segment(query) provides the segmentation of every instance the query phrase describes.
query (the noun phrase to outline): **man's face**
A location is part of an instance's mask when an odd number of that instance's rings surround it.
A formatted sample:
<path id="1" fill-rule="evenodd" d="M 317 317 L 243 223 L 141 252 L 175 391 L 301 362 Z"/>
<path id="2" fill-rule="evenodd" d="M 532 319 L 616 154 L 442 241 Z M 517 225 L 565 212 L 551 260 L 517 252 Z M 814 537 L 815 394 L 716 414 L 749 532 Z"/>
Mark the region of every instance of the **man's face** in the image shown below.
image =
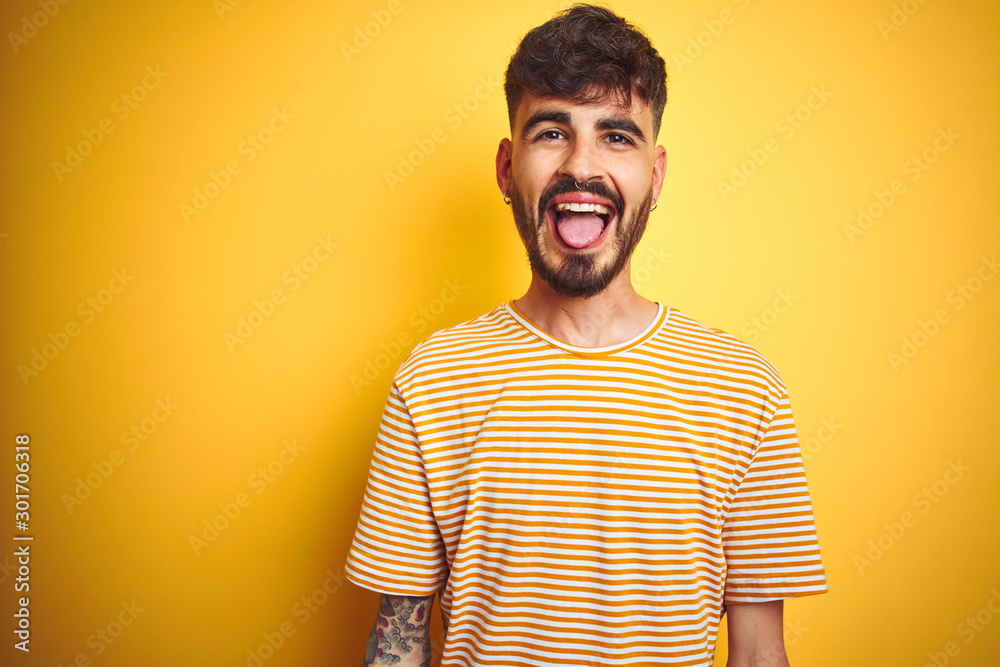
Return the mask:
<path id="1" fill-rule="evenodd" d="M 564 296 L 585 298 L 599 294 L 626 266 L 644 231 L 652 202 L 659 196 L 665 167 L 665 149 L 654 145 L 651 109 L 634 95 L 631 109 L 622 108 L 612 99 L 605 102 L 583 104 L 554 97 L 539 97 L 525 94 L 516 113 L 513 140 L 502 140 L 497 155 L 497 176 L 500 189 L 511 197 L 516 227 L 526 247 L 531 268 L 556 292 Z"/>

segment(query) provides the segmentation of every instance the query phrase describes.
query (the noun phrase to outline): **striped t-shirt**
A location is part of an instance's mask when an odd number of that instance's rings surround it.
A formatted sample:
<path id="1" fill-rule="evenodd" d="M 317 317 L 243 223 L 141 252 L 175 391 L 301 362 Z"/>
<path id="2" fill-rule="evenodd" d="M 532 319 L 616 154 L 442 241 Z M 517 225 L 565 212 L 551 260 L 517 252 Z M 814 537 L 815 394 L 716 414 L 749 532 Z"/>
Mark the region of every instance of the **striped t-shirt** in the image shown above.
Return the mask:
<path id="1" fill-rule="evenodd" d="M 802 459 L 785 386 L 773 366 L 751 346 L 663 305 L 649 328 L 627 343 L 601 348 L 577 347 L 552 338 L 507 303 L 476 319 L 438 331 L 416 346 L 397 371 L 380 424 L 359 521 L 346 564 L 346 577 L 362 587 L 389 594 L 427 596 L 438 592 L 447 631 L 441 665 L 446 666 L 711 665 L 724 604 L 748 603 L 821 593 L 827 589 Z"/>

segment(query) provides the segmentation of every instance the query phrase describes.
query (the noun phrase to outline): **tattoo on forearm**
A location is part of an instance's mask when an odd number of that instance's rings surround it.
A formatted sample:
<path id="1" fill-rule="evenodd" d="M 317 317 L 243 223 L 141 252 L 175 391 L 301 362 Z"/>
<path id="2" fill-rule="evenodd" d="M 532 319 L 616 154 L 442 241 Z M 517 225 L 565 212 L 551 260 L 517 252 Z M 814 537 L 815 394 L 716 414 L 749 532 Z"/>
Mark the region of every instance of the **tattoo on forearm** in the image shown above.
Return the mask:
<path id="1" fill-rule="evenodd" d="M 421 658 L 420 667 L 429 667 L 431 660 L 431 648 L 429 638 L 429 618 L 434 596 L 427 597 L 383 595 L 380 602 L 378 615 L 369 637 L 363 667 L 379 667 L 398 664 L 405 658 L 413 660 L 415 652 Z"/>

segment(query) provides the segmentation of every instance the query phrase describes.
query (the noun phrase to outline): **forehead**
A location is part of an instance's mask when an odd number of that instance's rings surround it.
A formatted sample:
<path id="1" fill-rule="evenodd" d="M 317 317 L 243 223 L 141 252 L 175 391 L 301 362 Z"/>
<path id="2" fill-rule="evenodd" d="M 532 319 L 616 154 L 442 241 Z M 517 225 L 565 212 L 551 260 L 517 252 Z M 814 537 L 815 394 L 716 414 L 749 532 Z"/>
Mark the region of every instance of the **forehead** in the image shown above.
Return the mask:
<path id="1" fill-rule="evenodd" d="M 520 134 L 525 122 L 538 112 L 553 111 L 563 112 L 568 116 L 570 125 L 592 126 L 601 119 L 610 118 L 626 118 L 631 120 L 650 136 L 652 127 L 652 110 L 638 95 L 633 94 L 630 107 L 623 106 L 615 97 L 611 96 L 596 102 L 582 102 L 554 96 L 539 96 L 524 92 L 515 115 L 515 135 Z"/>

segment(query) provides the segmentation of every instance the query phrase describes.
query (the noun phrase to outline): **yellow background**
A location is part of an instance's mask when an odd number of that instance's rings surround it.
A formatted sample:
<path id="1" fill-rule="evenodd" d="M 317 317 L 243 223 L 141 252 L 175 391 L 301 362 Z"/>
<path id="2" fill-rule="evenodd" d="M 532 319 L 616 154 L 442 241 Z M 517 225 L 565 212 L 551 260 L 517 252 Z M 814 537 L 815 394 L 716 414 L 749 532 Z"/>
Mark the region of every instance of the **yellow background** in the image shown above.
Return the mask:
<path id="1" fill-rule="evenodd" d="M 31 654 L 12 650 L 13 571 L 1 568 L 2 664 L 69 665 L 80 656 L 100 666 L 242 665 L 284 623 L 295 630 L 263 665 L 359 665 L 378 597 L 342 580 L 342 565 L 356 522 L 379 416 L 393 372 L 412 345 L 436 329 L 475 317 L 524 292 L 529 275 L 522 248 L 494 180 L 496 142 L 508 132 L 501 76 L 519 36 L 568 2 L 490 4 L 418 1 L 332 2 L 199 2 L 68 2 L 32 33 L 38 1 L 14 0 L 0 8 L 2 80 L 2 407 L 5 489 L 12 488 L 14 434 L 32 436 Z M 615 2 L 612 7 L 645 28 L 668 64 L 671 85 L 660 140 L 669 153 L 666 186 L 632 266 L 641 293 L 752 342 L 775 364 L 789 385 L 806 462 L 830 593 L 786 602 L 787 646 L 792 665 L 1000 665 L 1000 621 L 986 605 L 998 586 L 997 382 L 1000 285 L 988 263 L 999 252 L 997 158 L 1000 153 L 1000 4 L 984 0 L 874 1 L 710 0 L 679 2 Z M 239 497 L 251 502 L 197 553 L 189 540 Z M 240 170 L 188 221 L 180 210 L 232 161 Z M 69 173 L 52 167 L 106 119 L 114 126 Z M 770 139 L 768 159 L 724 200 L 718 186 Z M 117 450 L 119 466 L 70 511 L 65 498 Z M 243 340 L 226 339 L 276 289 L 284 300 Z M 861 234 L 844 229 L 892 188 L 906 187 Z M 301 449 L 262 490 L 255 471 L 272 463 L 292 439 Z M 132 600 L 143 609 L 110 645 L 97 638 Z M 13 535 L 13 499 L 5 491 L 0 518 L 4 543 Z M 144 424 L 149 434 L 132 452 L 121 435 Z M 417 165 L 391 188 L 386 177 L 412 156 Z M 912 158 L 926 152 L 936 160 L 914 180 Z M 54 338 L 46 365 L 35 374 L 23 372 Z M 248 161 L 247 136 L 271 140 Z M 144 98 L 122 119 L 121 95 Z M 336 248 L 312 264 L 320 237 Z M 314 268 L 293 290 L 296 265 Z M 314 594 L 314 609 L 306 620 L 301 600 Z M 807 107 L 813 86 L 830 94 Z M 804 118 L 789 136 L 783 117 Z M 177 405 L 165 419 L 157 399 Z M 957 285 L 974 297 L 958 306 Z M 77 336 L 59 337 L 74 322 Z"/>

